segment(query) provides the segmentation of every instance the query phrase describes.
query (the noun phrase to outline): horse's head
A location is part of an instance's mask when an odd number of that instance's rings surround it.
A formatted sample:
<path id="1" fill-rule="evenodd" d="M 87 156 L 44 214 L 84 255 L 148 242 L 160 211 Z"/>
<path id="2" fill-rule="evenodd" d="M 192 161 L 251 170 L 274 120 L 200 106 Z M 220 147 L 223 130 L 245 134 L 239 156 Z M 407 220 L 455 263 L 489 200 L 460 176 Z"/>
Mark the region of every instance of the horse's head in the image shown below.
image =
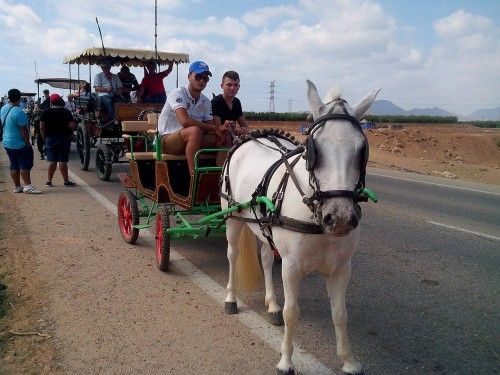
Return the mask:
<path id="1" fill-rule="evenodd" d="M 357 227 L 360 218 L 359 211 L 355 209 L 355 190 L 364 185 L 364 176 L 368 154 L 368 144 L 359 124 L 358 120 L 362 118 L 373 102 L 380 89 L 374 89 L 358 103 L 352 107 L 340 97 L 340 90 L 331 91 L 324 103 L 320 98 L 314 84 L 308 80 L 308 99 L 312 115 L 315 121 L 310 131 L 306 146 L 306 160 L 315 194 L 318 217 L 326 232 L 338 236 L 345 236 Z"/>

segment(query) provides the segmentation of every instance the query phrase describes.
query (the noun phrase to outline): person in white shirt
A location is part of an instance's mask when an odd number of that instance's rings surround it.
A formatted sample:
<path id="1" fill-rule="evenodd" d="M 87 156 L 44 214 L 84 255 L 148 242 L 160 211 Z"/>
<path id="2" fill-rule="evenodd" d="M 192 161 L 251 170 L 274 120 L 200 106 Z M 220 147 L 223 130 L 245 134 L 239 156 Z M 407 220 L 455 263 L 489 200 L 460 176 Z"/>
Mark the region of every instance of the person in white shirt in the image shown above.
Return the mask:
<path id="1" fill-rule="evenodd" d="M 123 86 L 117 74 L 111 73 L 111 64 L 104 60 L 100 65 L 102 72 L 96 75 L 94 81 L 94 87 L 98 95 L 101 102 L 101 109 L 107 113 L 108 117 L 105 121 L 110 121 L 114 119 L 114 96 L 121 96 L 124 92 Z"/>
<path id="2" fill-rule="evenodd" d="M 214 125 L 211 109 L 211 101 L 202 93 L 212 75 L 207 64 L 201 61 L 196 61 L 189 67 L 188 82 L 187 87 L 180 87 L 170 92 L 158 120 L 158 130 L 160 135 L 163 152 L 176 155 L 186 154 L 189 170 L 192 176 L 194 169 L 194 155 L 200 148 L 213 147 L 229 147 L 227 136 Z M 222 157 L 218 155 L 218 165 Z"/>

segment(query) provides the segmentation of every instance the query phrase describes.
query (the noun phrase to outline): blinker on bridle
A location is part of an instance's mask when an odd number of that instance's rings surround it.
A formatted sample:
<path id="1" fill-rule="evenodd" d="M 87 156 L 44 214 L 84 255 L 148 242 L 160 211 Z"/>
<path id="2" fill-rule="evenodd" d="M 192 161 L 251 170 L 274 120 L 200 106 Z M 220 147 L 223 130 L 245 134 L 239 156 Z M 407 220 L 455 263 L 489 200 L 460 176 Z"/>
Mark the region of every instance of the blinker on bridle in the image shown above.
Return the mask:
<path id="1" fill-rule="evenodd" d="M 366 138 L 362 131 L 361 125 L 357 119 L 349 114 L 345 106 L 345 100 L 339 98 L 325 104 L 334 103 L 326 115 L 317 118 L 313 124 L 309 129 L 308 133 L 308 137 L 305 143 L 305 148 L 304 157 L 306 160 L 306 169 L 309 173 L 309 183 L 313 190 L 313 193 L 309 198 L 303 194 L 303 201 L 313 212 L 318 208 L 315 202 L 319 203 L 325 199 L 340 197 L 345 197 L 355 200 L 359 195 L 358 191 L 364 188 L 365 181 L 366 167 L 368 155 L 368 146 Z M 360 176 L 357 184 L 354 190 L 333 190 L 321 191 L 318 180 L 314 172 L 314 168 L 316 163 L 316 151 L 314 139 L 314 133 L 323 127 L 328 120 L 345 120 L 350 122 L 363 136 L 365 140 L 365 145 L 363 149 L 363 154 L 361 159 L 360 172 Z M 343 113 L 336 114 L 332 113 L 338 104 L 341 108 Z"/>

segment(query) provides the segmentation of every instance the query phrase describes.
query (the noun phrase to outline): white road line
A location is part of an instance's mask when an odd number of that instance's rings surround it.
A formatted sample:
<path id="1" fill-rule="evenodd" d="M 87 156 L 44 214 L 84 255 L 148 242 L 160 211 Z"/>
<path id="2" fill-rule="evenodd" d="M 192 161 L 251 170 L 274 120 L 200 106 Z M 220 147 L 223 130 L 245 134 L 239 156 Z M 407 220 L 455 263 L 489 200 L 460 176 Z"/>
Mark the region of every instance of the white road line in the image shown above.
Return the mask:
<path id="1" fill-rule="evenodd" d="M 450 185 L 438 183 L 430 182 L 419 180 L 407 178 L 393 176 L 382 174 L 370 172 L 368 172 L 368 175 L 370 175 L 389 178 L 393 179 L 406 181 L 411 182 L 415 182 L 424 184 L 437 186 L 449 188 L 458 190 L 462 190 L 467 191 L 476 192 L 493 195 L 498 196 L 500 196 L 500 193 L 499 193 L 483 190 L 469 188 Z"/>
<path id="2" fill-rule="evenodd" d="M 171 259 L 171 266 L 178 270 L 207 294 L 223 308 L 226 295 L 225 287 L 222 286 L 191 263 L 171 247 L 170 261 Z M 247 307 L 242 301 L 238 300 L 238 304 L 241 309 L 240 313 L 235 316 L 238 320 L 252 331 L 257 336 L 273 349 L 279 353 L 283 334 L 282 329 L 276 327 L 272 325 L 265 320 L 258 314 Z M 294 354 L 293 359 L 296 366 L 296 371 L 306 374 L 333 374 L 331 370 L 313 356 L 304 350 L 294 342 Z M 105 207 L 108 211 L 117 216 L 117 208 L 114 204 L 71 171 L 68 171 L 71 178 L 74 181 L 97 201 Z M 154 237 L 152 233 L 148 231 L 141 231 L 141 237 L 145 238 L 150 246 L 154 247 Z"/>
<path id="3" fill-rule="evenodd" d="M 431 221 L 426 220 L 426 222 L 434 225 L 443 227 L 458 231 L 475 235 L 489 239 L 500 241 L 500 237 L 498 237 L 479 232 L 477 232 L 457 227 L 437 222 Z"/>

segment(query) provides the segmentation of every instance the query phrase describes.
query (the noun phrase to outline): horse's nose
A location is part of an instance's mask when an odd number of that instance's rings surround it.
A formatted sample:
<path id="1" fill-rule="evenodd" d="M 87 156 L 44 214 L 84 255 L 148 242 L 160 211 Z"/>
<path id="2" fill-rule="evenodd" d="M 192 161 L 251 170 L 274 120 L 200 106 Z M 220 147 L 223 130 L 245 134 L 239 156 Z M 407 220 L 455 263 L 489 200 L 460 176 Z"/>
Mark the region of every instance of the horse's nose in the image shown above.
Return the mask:
<path id="1" fill-rule="evenodd" d="M 359 221 L 358 217 L 355 212 L 351 216 L 350 223 L 349 221 L 350 226 L 354 229 L 357 228 Z"/>
<path id="2" fill-rule="evenodd" d="M 326 214 L 323 218 L 323 225 L 327 227 L 333 227 L 335 223 L 335 220 L 332 214 L 328 213 L 330 214 Z"/>

